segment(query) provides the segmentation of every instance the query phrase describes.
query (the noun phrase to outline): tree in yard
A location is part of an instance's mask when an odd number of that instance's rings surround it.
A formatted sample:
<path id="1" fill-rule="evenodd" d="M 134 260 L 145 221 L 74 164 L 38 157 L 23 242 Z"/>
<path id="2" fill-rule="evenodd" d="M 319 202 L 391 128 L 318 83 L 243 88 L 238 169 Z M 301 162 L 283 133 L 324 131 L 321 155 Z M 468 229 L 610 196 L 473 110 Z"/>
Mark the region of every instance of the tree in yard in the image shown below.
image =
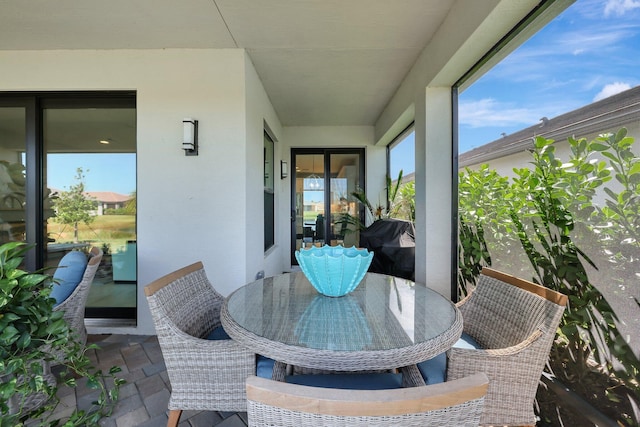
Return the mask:
<path id="1" fill-rule="evenodd" d="M 55 201 L 56 221 L 62 224 L 74 226 L 74 242 L 78 243 L 78 227 L 79 223 L 91 224 L 95 217 L 91 215 L 91 211 L 96 210 L 97 202 L 88 197 L 84 191 L 84 176 L 82 168 L 77 168 L 76 184 L 69 187 L 69 191 L 63 191 L 59 193 L 58 197 Z"/>
<path id="2" fill-rule="evenodd" d="M 124 208 L 125 213 L 132 215 L 136 215 L 137 205 L 137 192 L 133 191 L 130 195 L 131 198 L 125 203 Z"/>

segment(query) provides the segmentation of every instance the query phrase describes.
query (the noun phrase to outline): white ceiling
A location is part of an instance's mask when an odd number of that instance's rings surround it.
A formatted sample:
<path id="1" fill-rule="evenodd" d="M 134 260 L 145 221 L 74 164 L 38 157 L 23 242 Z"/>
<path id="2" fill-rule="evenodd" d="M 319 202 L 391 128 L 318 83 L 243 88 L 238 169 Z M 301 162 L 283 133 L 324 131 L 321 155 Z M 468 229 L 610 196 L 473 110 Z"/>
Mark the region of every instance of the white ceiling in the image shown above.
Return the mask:
<path id="1" fill-rule="evenodd" d="M 422 51 L 456 4 L 454 0 L 111 0 L 0 0 L 0 50 L 100 49 L 211 48 L 245 48 L 251 58 L 282 124 L 286 126 L 344 125 L 373 125 Z"/>

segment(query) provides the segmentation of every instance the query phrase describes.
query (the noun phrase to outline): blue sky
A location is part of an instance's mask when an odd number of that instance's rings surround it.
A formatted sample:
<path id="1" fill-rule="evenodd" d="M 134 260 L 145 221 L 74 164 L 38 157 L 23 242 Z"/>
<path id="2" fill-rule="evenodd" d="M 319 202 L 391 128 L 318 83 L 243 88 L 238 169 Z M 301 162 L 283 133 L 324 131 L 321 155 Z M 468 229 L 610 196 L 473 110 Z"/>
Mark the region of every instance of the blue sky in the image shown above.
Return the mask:
<path id="1" fill-rule="evenodd" d="M 578 0 L 561 14 L 459 95 L 459 152 L 462 153 L 500 138 L 502 133 L 509 134 L 539 123 L 542 117 L 552 118 L 628 89 L 640 85 L 640 0 Z M 406 172 L 415 170 L 412 135 L 406 143 L 402 143 L 392 152 L 391 175 L 394 179 L 401 168 Z"/>
<path id="2" fill-rule="evenodd" d="M 77 167 L 81 167 L 85 176 L 85 191 L 110 191 L 126 195 L 136 190 L 136 154 L 128 153 L 113 154 L 103 153 L 98 154 L 82 153 L 80 154 L 48 154 L 47 159 L 47 184 L 49 188 L 65 191 L 69 191 L 69 186 L 78 183 L 75 179 Z"/>
<path id="3" fill-rule="evenodd" d="M 509 134 L 538 123 L 542 117 L 551 118 L 576 109 L 640 84 L 640 0 L 578 0 L 560 15 L 463 92 L 459 95 L 459 152 L 464 152 L 500 138 L 502 133 Z"/>

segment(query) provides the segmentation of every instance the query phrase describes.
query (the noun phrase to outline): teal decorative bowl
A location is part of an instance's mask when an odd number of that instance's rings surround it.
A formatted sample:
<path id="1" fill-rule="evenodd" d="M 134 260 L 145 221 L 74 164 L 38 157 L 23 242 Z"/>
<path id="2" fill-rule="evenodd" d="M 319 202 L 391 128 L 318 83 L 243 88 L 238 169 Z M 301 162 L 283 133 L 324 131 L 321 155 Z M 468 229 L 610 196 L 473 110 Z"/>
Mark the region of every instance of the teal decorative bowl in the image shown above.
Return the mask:
<path id="1" fill-rule="evenodd" d="M 301 249 L 295 252 L 295 256 L 304 274 L 317 291 L 325 296 L 340 297 L 353 291 L 361 281 L 366 273 L 373 258 L 374 253 L 366 249 L 346 248 L 342 246 L 331 246 L 325 245 L 321 247 L 312 247 L 308 249 Z"/>

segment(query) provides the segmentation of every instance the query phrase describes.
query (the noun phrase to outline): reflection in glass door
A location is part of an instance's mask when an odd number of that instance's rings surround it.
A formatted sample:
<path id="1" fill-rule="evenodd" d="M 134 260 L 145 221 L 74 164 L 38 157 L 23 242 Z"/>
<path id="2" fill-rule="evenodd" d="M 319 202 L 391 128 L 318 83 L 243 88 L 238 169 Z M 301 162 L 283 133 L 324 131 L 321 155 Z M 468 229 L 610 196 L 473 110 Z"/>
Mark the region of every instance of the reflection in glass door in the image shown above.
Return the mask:
<path id="1" fill-rule="evenodd" d="M 0 107 L 0 245 L 12 241 L 26 241 L 26 188 L 25 184 L 26 168 L 25 154 L 26 150 L 26 112 L 24 107 Z"/>
<path id="2" fill-rule="evenodd" d="M 359 231 L 355 229 L 344 220 L 344 216 L 357 217 L 359 214 L 358 203 L 351 195 L 360 185 L 360 159 L 358 154 L 348 153 L 346 154 L 332 154 L 330 157 L 331 164 L 330 169 L 332 172 L 330 177 L 331 190 L 328 195 L 329 199 L 330 217 L 331 221 L 327 226 L 327 231 L 330 237 L 328 243 L 333 246 L 339 244 L 347 247 L 359 245 Z"/>
<path id="3" fill-rule="evenodd" d="M 55 93 L 0 93 L 0 244 L 10 241 L 23 241 L 31 246 L 25 257 L 25 269 L 32 271 L 45 267 L 56 267 L 64 254 L 72 250 L 87 250 L 91 246 L 100 246 L 105 254 L 90 291 L 86 313 L 87 317 L 114 318 L 126 319 L 127 324 L 135 323 L 136 313 L 136 134 L 135 92 L 101 92 Z"/>
<path id="4" fill-rule="evenodd" d="M 362 213 L 356 201 L 350 194 L 359 187 L 364 188 L 364 150 L 356 149 L 293 149 L 292 154 L 293 171 L 292 178 L 292 245 L 291 258 L 292 264 L 296 264 L 294 251 L 304 247 L 328 245 L 332 246 L 341 245 L 348 247 L 359 244 L 359 231 L 343 220 L 345 215 L 360 217 Z"/>
<path id="5" fill-rule="evenodd" d="M 53 197 L 50 208 L 45 207 L 45 229 L 47 245 L 45 264 L 55 266 L 64 254 L 72 250 L 86 251 L 92 246 L 99 246 L 104 251 L 103 260 L 94 279 L 86 304 L 86 317 L 135 319 L 136 305 L 137 258 L 136 217 L 136 107 L 121 103 L 88 107 L 68 100 L 45 102 L 42 117 L 44 146 L 46 150 L 45 167 L 45 188 Z"/>
<path id="6" fill-rule="evenodd" d="M 295 183 L 295 217 L 294 222 L 296 238 L 296 250 L 302 247 L 309 247 L 315 244 L 320 245 L 324 243 L 324 229 L 323 222 L 325 209 L 324 194 L 324 156 L 320 154 L 299 154 L 294 157 L 295 173 L 293 179 Z"/>

